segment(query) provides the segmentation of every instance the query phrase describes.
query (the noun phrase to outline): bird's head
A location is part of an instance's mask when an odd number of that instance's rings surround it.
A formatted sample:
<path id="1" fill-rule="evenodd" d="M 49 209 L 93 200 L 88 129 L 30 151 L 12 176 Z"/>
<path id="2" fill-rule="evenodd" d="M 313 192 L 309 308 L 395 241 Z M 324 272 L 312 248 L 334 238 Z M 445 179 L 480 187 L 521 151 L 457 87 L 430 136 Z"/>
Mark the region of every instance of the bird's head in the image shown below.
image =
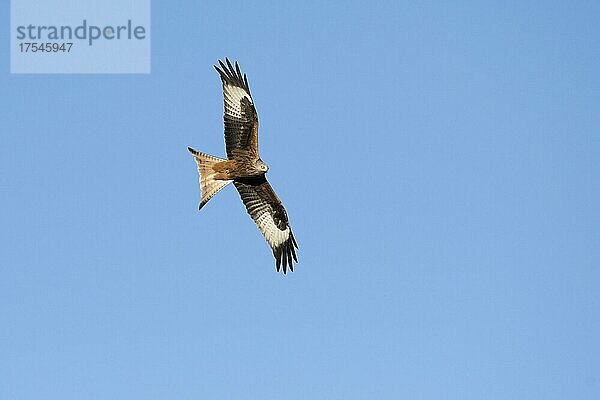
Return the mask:
<path id="1" fill-rule="evenodd" d="M 256 166 L 259 171 L 263 173 L 265 173 L 267 172 L 269 168 L 264 162 L 262 159 L 258 159 L 256 162 Z"/>

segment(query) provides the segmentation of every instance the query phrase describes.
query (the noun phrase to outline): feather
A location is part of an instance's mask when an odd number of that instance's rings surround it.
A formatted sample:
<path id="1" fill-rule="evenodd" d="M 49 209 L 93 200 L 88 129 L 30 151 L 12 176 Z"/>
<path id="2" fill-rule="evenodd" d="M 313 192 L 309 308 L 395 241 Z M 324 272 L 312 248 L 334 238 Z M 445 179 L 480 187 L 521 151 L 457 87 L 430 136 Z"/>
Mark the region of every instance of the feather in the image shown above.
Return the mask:
<path id="1" fill-rule="evenodd" d="M 287 273 L 288 265 L 290 271 L 293 271 L 293 262 L 298 262 L 297 256 L 293 246 L 297 246 L 290 226 L 285 208 L 268 182 L 264 177 L 254 179 L 237 179 L 233 182 L 239 193 L 249 215 L 254 221 L 265 238 L 272 250 L 275 258 L 277 272 L 283 264 L 283 272 Z"/>

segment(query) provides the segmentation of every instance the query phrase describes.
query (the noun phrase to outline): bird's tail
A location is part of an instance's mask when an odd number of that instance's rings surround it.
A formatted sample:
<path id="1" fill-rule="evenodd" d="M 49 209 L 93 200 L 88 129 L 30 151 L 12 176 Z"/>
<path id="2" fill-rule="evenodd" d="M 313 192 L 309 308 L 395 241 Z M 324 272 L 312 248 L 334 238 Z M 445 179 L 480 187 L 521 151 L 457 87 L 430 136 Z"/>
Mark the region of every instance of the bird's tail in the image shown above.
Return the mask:
<path id="1" fill-rule="evenodd" d="M 231 180 L 221 180 L 215 179 L 216 172 L 214 171 L 213 166 L 218 163 L 226 160 L 199 152 L 189 147 L 188 149 L 196 161 L 199 174 L 199 178 L 201 195 L 201 201 L 199 205 L 199 210 L 216 194 L 227 185 L 233 181 Z"/>

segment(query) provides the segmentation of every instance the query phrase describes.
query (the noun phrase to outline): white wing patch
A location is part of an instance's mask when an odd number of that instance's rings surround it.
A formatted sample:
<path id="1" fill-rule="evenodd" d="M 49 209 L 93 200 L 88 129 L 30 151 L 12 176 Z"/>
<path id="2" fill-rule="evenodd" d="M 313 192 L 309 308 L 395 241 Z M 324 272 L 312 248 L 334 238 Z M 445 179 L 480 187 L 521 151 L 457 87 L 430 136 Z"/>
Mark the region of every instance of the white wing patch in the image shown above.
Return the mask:
<path id="1" fill-rule="evenodd" d="M 290 229 L 288 225 L 284 231 L 280 230 L 276 225 L 270 213 L 269 212 L 265 212 L 256 219 L 256 223 L 265 238 L 269 244 L 272 248 L 276 248 L 280 246 L 289 239 L 290 233 Z"/>
<path id="2" fill-rule="evenodd" d="M 241 101 L 246 96 L 252 104 L 252 99 L 250 95 L 242 88 L 228 84 L 229 83 L 223 83 L 223 89 L 225 104 L 225 110 L 226 114 L 239 118 L 242 118 Z"/>

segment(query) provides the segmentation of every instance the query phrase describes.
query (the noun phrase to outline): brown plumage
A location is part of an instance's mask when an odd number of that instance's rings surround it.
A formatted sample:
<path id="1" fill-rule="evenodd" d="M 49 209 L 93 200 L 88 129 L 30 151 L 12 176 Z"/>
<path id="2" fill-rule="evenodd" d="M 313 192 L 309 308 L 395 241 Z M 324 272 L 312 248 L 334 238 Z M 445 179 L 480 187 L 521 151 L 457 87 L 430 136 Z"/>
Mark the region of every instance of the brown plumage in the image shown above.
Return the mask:
<path id="1" fill-rule="evenodd" d="M 225 139 L 227 160 L 199 152 L 188 147 L 195 159 L 199 174 L 201 196 L 200 209 L 217 193 L 232 181 L 240 195 L 248 213 L 254 221 L 272 249 L 276 262 L 277 272 L 282 267 L 285 275 L 289 266 L 290 271 L 295 271 L 293 262 L 297 262 L 296 250 L 298 247 L 289 224 L 287 213 L 280 200 L 266 179 L 267 165 L 261 160 L 258 150 L 258 118 L 249 87 L 246 75 L 241 73 L 238 63 L 233 66 L 227 58 L 226 65 L 219 60 L 220 67 L 214 66 L 221 78 L 223 86 Z"/>

